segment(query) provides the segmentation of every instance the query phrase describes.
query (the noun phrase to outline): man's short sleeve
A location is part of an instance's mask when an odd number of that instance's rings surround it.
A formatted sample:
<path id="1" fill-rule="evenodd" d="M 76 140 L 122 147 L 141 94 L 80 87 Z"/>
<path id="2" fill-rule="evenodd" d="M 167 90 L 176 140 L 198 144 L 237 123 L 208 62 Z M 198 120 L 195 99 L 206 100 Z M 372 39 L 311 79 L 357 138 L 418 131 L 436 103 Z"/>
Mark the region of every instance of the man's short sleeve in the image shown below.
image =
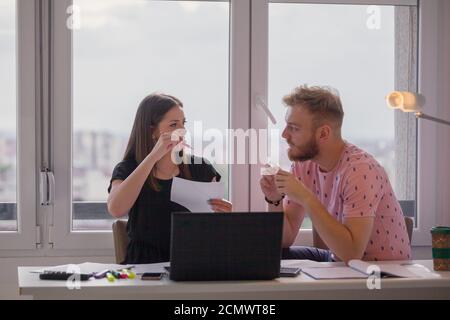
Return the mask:
<path id="1" fill-rule="evenodd" d="M 367 163 L 361 163 L 350 168 L 347 176 L 343 190 L 343 217 L 375 217 L 375 213 L 379 203 L 383 195 L 382 178 L 379 172 L 374 165 Z"/>

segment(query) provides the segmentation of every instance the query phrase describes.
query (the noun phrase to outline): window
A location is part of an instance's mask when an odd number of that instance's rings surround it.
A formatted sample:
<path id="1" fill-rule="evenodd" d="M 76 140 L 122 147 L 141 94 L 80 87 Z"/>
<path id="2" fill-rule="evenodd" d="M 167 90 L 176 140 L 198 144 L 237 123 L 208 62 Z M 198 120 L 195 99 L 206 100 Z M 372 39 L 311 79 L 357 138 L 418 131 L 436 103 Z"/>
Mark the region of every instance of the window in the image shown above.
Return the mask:
<path id="1" fill-rule="evenodd" d="M 230 127 L 229 114 L 229 1 L 126 1 L 76 0 L 54 2 L 54 56 L 62 59 L 55 59 L 54 70 L 60 70 L 53 81 L 54 106 L 66 106 L 51 109 L 55 117 L 53 153 L 55 161 L 56 196 L 53 211 L 54 216 L 53 237 L 54 247 L 63 248 L 90 246 L 101 248 L 113 247 L 108 235 L 113 219 L 106 210 L 107 188 L 115 165 L 122 160 L 139 103 L 150 93 L 158 91 L 174 95 L 183 102 L 191 144 L 196 155 L 203 155 L 209 143 L 205 137 L 210 129 L 217 130 L 223 134 Z M 229 177 L 228 164 L 214 163 L 228 189 Z M 205 141 L 199 150 L 195 149 L 198 138 Z M 71 212 L 66 215 L 58 212 Z"/>
<path id="2" fill-rule="evenodd" d="M 0 249 L 34 249 L 41 242 L 39 229 L 36 225 L 37 207 L 36 168 L 36 142 L 35 138 L 36 128 L 36 93 L 35 64 L 36 60 L 35 43 L 35 19 L 34 2 L 6 0 L 0 2 L 0 92 L 2 99 L 0 123 Z"/>
<path id="3" fill-rule="evenodd" d="M 371 153 L 386 170 L 397 196 L 401 200 L 406 214 L 414 216 L 415 210 L 415 178 L 405 181 L 404 176 L 415 177 L 415 165 L 416 129 L 414 116 L 398 114 L 387 108 L 384 98 L 389 92 L 403 88 L 401 80 L 416 83 L 416 74 L 408 72 L 413 61 L 407 59 L 416 47 L 400 45 L 404 34 L 408 35 L 416 30 L 414 26 L 404 25 L 405 8 L 389 6 L 277 3 L 269 3 L 269 62 L 268 99 L 271 110 L 278 121 L 277 125 L 270 124 L 271 128 L 283 130 L 285 110 L 281 99 L 295 87 L 303 84 L 331 86 L 339 91 L 345 112 L 343 128 L 343 138 Z M 289 169 L 290 163 L 285 151 L 287 147 L 283 138 L 279 140 L 280 148 L 280 163 L 283 168 Z M 401 149 L 409 145 L 409 160 Z M 310 220 L 306 218 L 302 228 L 311 228 Z M 409 167 L 402 164 L 409 161 L 415 163 Z M 412 137 L 406 133 L 413 131 Z M 408 7 L 406 13 L 411 14 Z"/>
<path id="4" fill-rule="evenodd" d="M 114 166 L 122 159 L 138 105 L 145 96 L 155 91 L 160 91 L 177 96 L 184 103 L 188 132 L 202 136 L 203 132 L 194 132 L 194 125 L 200 125 L 204 131 L 214 127 L 224 132 L 228 125 L 228 25 L 229 3 L 146 1 L 108 1 L 76 0 L 73 5 L 80 14 L 80 26 L 73 31 L 73 195 L 73 229 L 110 228 L 110 223 L 101 224 L 111 218 L 105 209 L 106 191 Z M 215 165 L 221 173 L 224 181 L 228 183 L 228 169 L 225 164 Z M 209 110 L 214 105 L 214 114 Z"/>
<path id="5" fill-rule="evenodd" d="M 5 0 L 0 3 L 0 71 L 0 94 L 2 98 L 2 115 L 0 118 L 0 231 L 18 231 L 17 218 L 17 150 L 16 146 L 17 136 L 17 111 L 16 84 L 17 80 L 16 69 L 17 65 L 16 60 L 17 51 L 16 46 L 16 9 L 15 0 Z"/>

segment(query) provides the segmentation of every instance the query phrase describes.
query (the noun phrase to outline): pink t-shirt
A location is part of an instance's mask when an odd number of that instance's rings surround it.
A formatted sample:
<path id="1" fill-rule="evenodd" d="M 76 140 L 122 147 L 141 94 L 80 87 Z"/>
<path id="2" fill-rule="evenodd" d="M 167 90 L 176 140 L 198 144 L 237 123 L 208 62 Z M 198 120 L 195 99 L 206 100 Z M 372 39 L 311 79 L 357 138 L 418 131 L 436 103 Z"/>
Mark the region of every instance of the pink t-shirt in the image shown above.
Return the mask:
<path id="1" fill-rule="evenodd" d="M 374 223 L 371 235 L 362 259 L 367 261 L 388 260 L 406 260 L 411 258 L 411 249 L 402 210 L 397 200 L 384 168 L 368 153 L 351 144 L 347 143 L 338 163 L 331 172 L 322 172 L 317 164 L 312 161 L 296 162 L 292 164 L 291 172 L 303 182 L 307 188 L 314 192 L 319 200 L 336 220 L 343 224 L 343 218 L 374 217 Z M 285 205 L 293 201 L 286 198 Z"/>

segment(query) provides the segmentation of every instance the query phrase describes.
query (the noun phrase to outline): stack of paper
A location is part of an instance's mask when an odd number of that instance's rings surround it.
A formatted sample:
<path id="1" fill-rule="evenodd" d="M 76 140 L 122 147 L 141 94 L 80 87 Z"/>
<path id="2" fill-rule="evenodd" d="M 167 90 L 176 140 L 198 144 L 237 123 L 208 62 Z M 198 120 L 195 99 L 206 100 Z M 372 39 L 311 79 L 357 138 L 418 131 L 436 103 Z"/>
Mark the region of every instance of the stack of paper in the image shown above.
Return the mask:
<path id="1" fill-rule="evenodd" d="M 36 273 L 42 273 L 45 271 L 53 271 L 62 272 L 77 273 L 88 274 L 100 272 L 107 269 L 110 270 L 120 270 L 126 268 L 131 267 L 131 265 L 109 264 L 96 263 L 88 262 L 78 264 L 70 264 L 48 267 L 43 268 L 31 271 L 31 272 Z"/>
<path id="2" fill-rule="evenodd" d="M 53 271 L 75 273 L 87 274 L 96 273 L 106 270 L 120 270 L 126 268 L 130 268 L 136 274 L 142 274 L 148 272 L 166 272 L 165 267 L 171 266 L 169 262 L 149 264 L 119 265 L 121 264 L 106 264 L 98 263 L 86 262 L 79 264 L 69 264 L 43 268 L 31 271 L 33 273 L 42 273 L 45 271 Z"/>

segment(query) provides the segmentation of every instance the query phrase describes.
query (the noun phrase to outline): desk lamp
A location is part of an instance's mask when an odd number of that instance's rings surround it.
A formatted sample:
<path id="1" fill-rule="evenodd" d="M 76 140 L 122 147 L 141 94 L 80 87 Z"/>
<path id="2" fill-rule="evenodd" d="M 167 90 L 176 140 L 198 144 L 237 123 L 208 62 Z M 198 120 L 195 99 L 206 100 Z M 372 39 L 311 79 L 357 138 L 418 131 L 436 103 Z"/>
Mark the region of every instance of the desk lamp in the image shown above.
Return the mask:
<path id="1" fill-rule="evenodd" d="M 402 92 L 398 91 L 393 91 L 387 95 L 386 100 L 388 106 L 393 109 L 399 109 L 405 112 L 414 112 L 416 117 L 429 120 L 448 125 L 450 125 L 450 122 L 445 120 L 434 117 L 424 114 L 421 110 L 425 103 L 425 99 L 423 95 L 406 91 Z"/>
<path id="2" fill-rule="evenodd" d="M 415 117 L 434 121 L 443 124 L 450 125 L 449 121 L 444 120 L 424 114 L 421 110 L 425 103 L 425 100 L 423 96 L 419 94 L 410 92 L 405 92 L 393 91 L 386 98 L 386 102 L 390 108 L 402 110 L 404 112 L 415 112 Z M 432 228 L 431 232 L 432 236 L 432 251 L 434 270 L 439 271 L 450 271 L 450 227 L 439 226 Z"/>

